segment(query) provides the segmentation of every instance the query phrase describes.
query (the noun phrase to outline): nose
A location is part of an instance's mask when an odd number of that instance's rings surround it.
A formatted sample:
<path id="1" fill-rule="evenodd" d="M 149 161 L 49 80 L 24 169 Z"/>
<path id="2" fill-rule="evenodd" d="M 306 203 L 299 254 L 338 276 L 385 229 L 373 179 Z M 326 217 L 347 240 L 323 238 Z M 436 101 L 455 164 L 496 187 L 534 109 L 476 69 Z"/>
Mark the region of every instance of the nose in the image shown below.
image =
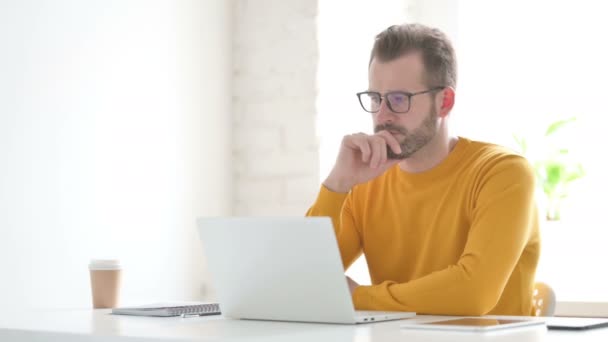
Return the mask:
<path id="1" fill-rule="evenodd" d="M 380 103 L 380 107 L 378 111 L 378 112 L 375 113 L 375 118 L 376 124 L 382 124 L 391 123 L 396 120 L 395 119 L 396 114 L 390 110 L 387 104 L 386 100 L 385 100 Z"/>

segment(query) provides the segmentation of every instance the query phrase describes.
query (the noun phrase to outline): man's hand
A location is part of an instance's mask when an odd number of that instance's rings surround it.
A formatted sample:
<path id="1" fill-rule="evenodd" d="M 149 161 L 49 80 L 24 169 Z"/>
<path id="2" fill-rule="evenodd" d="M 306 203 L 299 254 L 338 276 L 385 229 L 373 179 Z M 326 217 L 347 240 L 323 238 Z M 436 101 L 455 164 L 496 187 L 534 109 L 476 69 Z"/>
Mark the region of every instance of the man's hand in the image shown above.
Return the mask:
<path id="1" fill-rule="evenodd" d="M 355 289 L 360 285 L 350 278 L 351 277 L 346 276 L 346 278 L 348 285 L 351 296 L 354 292 Z"/>
<path id="2" fill-rule="evenodd" d="M 369 135 L 362 133 L 348 135 L 343 138 L 339 153 L 335 164 L 328 177 L 323 184 L 332 191 L 344 193 L 349 192 L 352 187 L 358 184 L 366 182 L 379 176 L 399 161 L 387 158 L 387 148 L 389 148 L 396 154 L 401 154 L 401 149 L 398 140 L 390 133 L 386 131 L 381 131 L 373 135 Z"/>

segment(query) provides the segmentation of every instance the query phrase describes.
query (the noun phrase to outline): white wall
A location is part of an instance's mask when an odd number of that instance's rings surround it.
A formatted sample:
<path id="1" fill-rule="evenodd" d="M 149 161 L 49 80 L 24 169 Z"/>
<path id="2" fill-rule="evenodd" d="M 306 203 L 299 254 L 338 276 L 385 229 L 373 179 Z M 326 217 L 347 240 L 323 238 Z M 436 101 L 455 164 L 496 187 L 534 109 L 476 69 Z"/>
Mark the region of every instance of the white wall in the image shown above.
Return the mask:
<path id="1" fill-rule="evenodd" d="M 234 118 L 233 124 L 234 142 L 235 215 L 293 215 L 302 216 L 312 203 L 318 190 L 318 144 L 315 130 L 317 85 L 316 80 L 318 53 L 316 24 L 317 14 L 317 2 L 306 0 L 289 1 L 279 0 L 235 0 L 233 92 Z"/>
<path id="2" fill-rule="evenodd" d="M 198 1 L 30 1 L 0 1 L 0 223 L 0 304 L 5 308 L 21 305 L 39 307 L 87 307 L 90 303 L 87 263 L 90 257 L 118 256 L 125 265 L 122 302 L 200 298 L 205 274 L 194 223 L 196 215 L 230 215 L 232 198 L 231 177 L 231 4 L 222 0 Z"/>
<path id="3" fill-rule="evenodd" d="M 405 23 L 409 18 L 409 1 L 399 0 L 383 0 L 373 1 L 363 0 L 347 2 L 345 1 L 319 0 L 319 41 L 320 55 L 318 75 L 319 94 L 317 104 L 319 115 L 317 128 L 320 136 L 320 182 L 325 179 L 333 166 L 338 152 L 343 135 L 359 132 L 373 133 L 371 116 L 362 109 L 355 94 L 368 88 L 368 65 L 370 52 L 376 35 L 391 25 Z M 348 11 L 343 10 L 348 5 Z M 340 24 L 336 24 L 339 17 Z"/>
<path id="4" fill-rule="evenodd" d="M 400 24 L 414 20 L 411 13 L 418 9 L 423 2 L 398 0 L 356 1 L 351 2 L 328 0 L 319 0 L 319 37 L 320 55 L 318 76 L 319 92 L 317 104 L 319 114 L 318 127 L 320 138 L 320 181 L 324 181 L 334 164 L 343 135 L 359 132 L 373 133 L 371 116 L 362 110 L 355 94 L 366 89 L 368 85 L 368 63 L 375 36 L 390 25 Z M 348 270 L 347 274 L 361 284 L 370 284 L 371 282 L 365 259 L 362 255 Z M 335 24 L 338 17 L 341 24 Z M 350 9 L 344 12 L 345 5 Z"/>
<path id="5" fill-rule="evenodd" d="M 608 165 L 598 152 L 603 148 L 606 129 L 603 119 L 606 115 L 602 100 L 605 96 L 605 81 L 608 77 L 608 47 L 601 43 L 608 28 L 605 16 L 608 3 L 595 1 L 532 1 L 519 0 L 490 3 L 486 1 L 462 1 L 460 7 L 461 76 L 459 104 L 456 122 L 463 134 L 479 139 L 490 140 L 517 148 L 512 133 L 528 138 L 529 156 L 536 160 L 547 157 L 545 147 L 549 145 L 568 149 L 571 159 L 582 164 L 585 171 L 585 177 L 570 184 L 570 194 L 562 203 L 561 220 L 557 222 L 541 222 L 542 252 L 536 278 L 549 284 L 555 289 L 558 301 L 608 302 L 608 278 L 598 265 L 598 261 L 608 258 L 606 243 L 608 236 L 603 224 L 605 220 L 605 202 L 594 198 L 602 198 L 608 189 Z M 549 139 L 543 137 L 547 128 L 554 121 L 576 116 L 576 122 Z M 565 314 L 571 309 L 566 306 L 560 313 Z M 546 200 L 542 197 L 538 197 L 540 206 Z"/>

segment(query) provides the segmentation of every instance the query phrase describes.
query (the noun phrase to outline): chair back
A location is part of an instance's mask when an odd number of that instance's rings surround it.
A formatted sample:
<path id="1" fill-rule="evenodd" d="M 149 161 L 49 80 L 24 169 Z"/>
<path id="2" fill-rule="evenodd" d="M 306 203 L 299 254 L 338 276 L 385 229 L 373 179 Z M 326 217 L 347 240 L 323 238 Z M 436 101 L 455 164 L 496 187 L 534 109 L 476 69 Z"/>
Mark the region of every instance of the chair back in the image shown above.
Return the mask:
<path id="1" fill-rule="evenodd" d="M 541 282 L 536 282 L 534 288 L 532 303 L 532 316 L 553 316 L 555 312 L 556 300 L 555 292 L 548 284 Z"/>

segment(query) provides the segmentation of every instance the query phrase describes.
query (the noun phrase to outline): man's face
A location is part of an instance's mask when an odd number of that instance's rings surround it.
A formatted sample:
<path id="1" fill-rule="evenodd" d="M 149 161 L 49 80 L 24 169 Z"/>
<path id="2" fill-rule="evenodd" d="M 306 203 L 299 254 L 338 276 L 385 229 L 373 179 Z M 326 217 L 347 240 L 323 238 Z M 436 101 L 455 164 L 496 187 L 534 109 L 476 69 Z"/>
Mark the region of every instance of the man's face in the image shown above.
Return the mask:
<path id="1" fill-rule="evenodd" d="M 382 101 L 380 110 L 372 115 L 375 133 L 385 129 L 390 133 L 400 142 L 402 153 L 396 156 L 389 148 L 389 158 L 398 159 L 404 159 L 409 157 L 426 145 L 433 139 L 437 132 L 438 120 L 438 113 L 434 101 L 434 93 L 427 93 L 411 97 L 409 111 L 405 113 L 394 113 L 388 108 L 385 97 Z M 383 94 L 393 91 L 399 91 L 414 93 L 427 90 L 429 86 L 424 82 L 424 67 L 420 53 L 411 53 L 389 62 L 379 62 L 374 58 L 369 69 L 369 91 L 374 91 Z"/>

